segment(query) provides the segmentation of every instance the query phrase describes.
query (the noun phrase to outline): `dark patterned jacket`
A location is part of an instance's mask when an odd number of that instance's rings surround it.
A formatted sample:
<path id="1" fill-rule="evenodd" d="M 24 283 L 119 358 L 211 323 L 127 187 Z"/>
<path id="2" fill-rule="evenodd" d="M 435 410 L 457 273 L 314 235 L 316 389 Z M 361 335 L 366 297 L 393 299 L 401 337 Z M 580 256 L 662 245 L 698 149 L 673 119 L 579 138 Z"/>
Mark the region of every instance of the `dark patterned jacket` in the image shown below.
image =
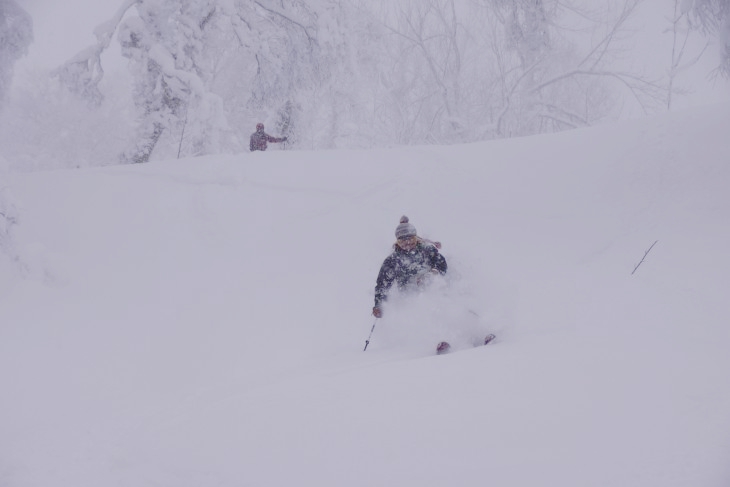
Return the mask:
<path id="1" fill-rule="evenodd" d="M 415 280 L 432 270 L 436 270 L 441 276 L 447 272 L 447 262 L 435 246 L 420 241 L 413 250 L 407 251 L 394 244 L 394 252 L 384 260 L 377 278 L 375 290 L 375 307 L 379 307 L 382 301 L 385 301 L 394 281 L 400 290 L 405 290 L 416 284 Z"/>

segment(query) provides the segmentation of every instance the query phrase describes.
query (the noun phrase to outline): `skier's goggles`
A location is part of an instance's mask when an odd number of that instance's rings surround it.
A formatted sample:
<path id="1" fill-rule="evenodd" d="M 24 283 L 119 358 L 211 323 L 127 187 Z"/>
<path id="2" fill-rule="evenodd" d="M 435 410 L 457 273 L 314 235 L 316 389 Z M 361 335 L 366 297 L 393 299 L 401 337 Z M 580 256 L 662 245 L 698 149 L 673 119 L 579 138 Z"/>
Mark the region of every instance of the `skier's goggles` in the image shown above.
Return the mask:
<path id="1" fill-rule="evenodd" d="M 416 243 L 417 241 L 417 237 L 415 236 L 409 236 L 407 237 L 401 237 L 396 240 L 400 243 Z"/>

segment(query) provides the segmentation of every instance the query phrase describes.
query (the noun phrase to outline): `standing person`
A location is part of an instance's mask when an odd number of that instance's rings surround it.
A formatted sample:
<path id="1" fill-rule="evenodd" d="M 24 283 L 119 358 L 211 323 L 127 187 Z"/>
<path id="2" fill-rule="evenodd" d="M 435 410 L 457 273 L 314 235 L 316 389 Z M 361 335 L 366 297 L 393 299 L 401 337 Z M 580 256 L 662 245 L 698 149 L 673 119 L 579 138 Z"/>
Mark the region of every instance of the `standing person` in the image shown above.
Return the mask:
<path id="1" fill-rule="evenodd" d="M 277 138 L 269 135 L 264 132 L 264 123 L 258 123 L 256 126 L 256 132 L 253 133 L 250 138 L 250 151 L 257 151 L 255 150 L 265 151 L 267 148 L 267 142 L 276 143 L 287 141 L 287 137 Z"/>
<path id="2" fill-rule="evenodd" d="M 383 262 L 376 281 L 375 292 L 375 303 L 371 314 L 380 319 L 383 315 L 383 306 L 394 283 L 401 292 L 421 288 L 427 284 L 433 275 L 445 275 L 447 271 L 447 262 L 443 255 L 439 254 L 440 243 L 427 240 L 418 236 L 416 229 L 409 221 L 408 216 L 402 216 L 395 232 L 396 241 L 393 247 L 393 251 Z M 451 348 L 448 342 L 440 342 L 437 347 L 437 354 L 445 353 Z M 484 344 L 489 343 L 495 336 L 490 334 L 484 339 Z"/>

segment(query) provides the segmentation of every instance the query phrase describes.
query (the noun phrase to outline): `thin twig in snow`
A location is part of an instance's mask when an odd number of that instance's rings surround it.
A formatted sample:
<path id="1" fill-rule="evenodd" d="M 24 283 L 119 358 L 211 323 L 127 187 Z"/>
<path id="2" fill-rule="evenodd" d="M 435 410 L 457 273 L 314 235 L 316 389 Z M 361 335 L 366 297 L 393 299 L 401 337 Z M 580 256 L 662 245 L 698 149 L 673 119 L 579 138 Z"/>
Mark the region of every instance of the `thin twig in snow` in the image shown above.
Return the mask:
<path id="1" fill-rule="evenodd" d="M 632 275 L 635 273 L 639 266 L 643 263 L 645 259 L 648 254 L 656 244 L 658 241 L 657 239 L 645 252 L 645 253 L 640 262 L 636 265 L 631 274 Z"/>

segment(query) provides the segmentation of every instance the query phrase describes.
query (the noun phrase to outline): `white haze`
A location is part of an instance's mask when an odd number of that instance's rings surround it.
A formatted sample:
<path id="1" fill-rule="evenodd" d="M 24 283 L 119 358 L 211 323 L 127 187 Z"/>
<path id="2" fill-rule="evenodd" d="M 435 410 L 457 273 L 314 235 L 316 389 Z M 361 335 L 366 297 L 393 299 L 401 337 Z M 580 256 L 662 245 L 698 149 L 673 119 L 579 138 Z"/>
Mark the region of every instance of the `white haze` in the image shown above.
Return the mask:
<path id="1" fill-rule="evenodd" d="M 502 24 L 484 27 L 484 21 L 496 22 L 495 2 L 455 2 L 459 21 L 454 45 L 434 43 L 422 57 L 417 46 L 406 41 L 408 30 L 404 23 L 385 26 L 380 17 L 352 8 L 352 2 L 335 2 L 340 11 L 325 0 L 307 3 L 307 9 L 296 9 L 297 2 L 283 2 L 280 7 L 295 20 L 300 13 L 311 22 L 323 52 L 322 72 L 310 69 L 314 62 L 294 32 L 281 28 L 247 2 L 235 4 L 257 25 L 242 49 L 230 31 L 230 1 L 218 4 L 221 24 L 201 38 L 187 36 L 185 29 L 165 28 L 165 37 L 126 54 L 137 61 L 122 58 L 119 40 L 132 27 L 108 21 L 124 2 L 66 2 L 62 5 L 42 0 L 28 0 L 22 4 L 33 15 L 35 40 L 27 57 L 15 65 L 15 83 L 0 119 L 0 171 L 27 171 L 116 164 L 121 160 L 161 160 L 190 155 L 236 153 L 245 149 L 256 122 L 263 121 L 274 135 L 286 135 L 293 149 L 368 148 L 414 144 L 449 144 L 529 134 L 640 116 L 666 109 L 665 91 L 671 59 L 672 34 L 670 20 L 674 2 L 645 0 L 612 40 L 609 51 L 598 56 L 600 41 L 624 2 L 574 2 L 588 8 L 596 22 L 588 22 L 561 3 L 555 18 L 544 27 L 550 31 L 551 43 L 538 53 L 504 43 L 509 30 Z M 688 63 L 702 48 L 706 39 L 697 33 L 690 36 L 675 83 L 672 107 L 677 109 L 730 99 L 727 81 L 708 78 L 720 55 L 714 42 L 696 65 Z M 186 108 L 175 114 L 164 112 L 157 92 L 143 96 L 144 86 L 158 86 L 162 79 L 146 68 L 148 50 L 170 54 L 154 61 L 165 68 L 166 85 L 179 87 L 172 96 Z M 95 42 L 92 32 L 103 23 L 111 43 L 101 56 L 104 76 L 100 84 L 77 86 L 100 73 L 86 65 L 88 50 Z M 592 75 L 553 86 L 552 81 L 587 63 L 615 75 L 631 72 L 622 82 L 637 81 L 633 94 L 611 76 Z M 541 55 L 539 80 L 551 88 L 531 89 L 520 84 L 530 69 L 516 60 L 525 54 Z M 428 15 L 426 35 L 438 40 L 450 30 L 440 30 L 437 14 L 447 14 L 444 1 Z M 196 65 L 204 73 L 172 69 L 171 58 L 189 50 L 199 54 L 180 60 L 181 66 Z M 190 11 L 169 24 L 176 25 L 197 21 Z M 441 79 L 426 67 L 431 62 L 443 63 Z M 254 69 L 258 55 L 266 57 L 264 75 Z M 46 70 L 63 66 L 58 78 L 48 79 Z M 148 15 L 164 2 L 145 2 Z M 156 123 L 164 125 L 158 140 L 150 128 Z M 205 10 L 211 4 L 198 1 L 184 3 Z M 139 5 L 127 11 L 128 18 L 144 11 Z M 445 62 L 453 55 L 460 60 L 455 65 Z M 395 8 L 409 3 L 385 2 Z M 283 49 L 279 40 L 292 37 Z M 411 20 L 423 19 L 413 10 Z M 476 20 L 464 13 L 486 16 Z M 206 56 L 216 60 L 206 67 Z M 156 106 L 149 114 L 143 107 Z M 103 99 L 98 109 L 91 105 Z M 258 52 L 251 43 L 263 46 Z"/>
<path id="2" fill-rule="evenodd" d="M 18 71 L 55 68 L 95 41 L 93 34 L 95 28 L 110 18 L 122 1 L 70 0 L 61 4 L 47 0 L 25 0 L 19 4 L 33 16 L 35 41 L 29 48 L 29 55 L 18 62 Z M 673 2 L 665 0 L 643 0 L 639 14 L 631 23 L 633 41 L 625 59 L 631 66 L 643 65 L 648 76 L 661 76 L 667 73 L 671 57 L 670 18 L 673 12 Z M 680 76 L 681 84 L 690 91 L 684 96 L 678 97 L 676 108 L 681 108 L 720 101 L 730 100 L 730 91 L 726 83 L 712 77 L 710 73 L 718 61 L 719 53 L 717 45 L 713 43 L 699 65 L 684 71 Z M 103 57 L 104 66 L 111 76 L 118 76 L 126 70 L 127 62 L 120 54 L 116 41 Z M 690 38 L 688 57 L 700 51 L 705 42 L 699 36 Z"/>

